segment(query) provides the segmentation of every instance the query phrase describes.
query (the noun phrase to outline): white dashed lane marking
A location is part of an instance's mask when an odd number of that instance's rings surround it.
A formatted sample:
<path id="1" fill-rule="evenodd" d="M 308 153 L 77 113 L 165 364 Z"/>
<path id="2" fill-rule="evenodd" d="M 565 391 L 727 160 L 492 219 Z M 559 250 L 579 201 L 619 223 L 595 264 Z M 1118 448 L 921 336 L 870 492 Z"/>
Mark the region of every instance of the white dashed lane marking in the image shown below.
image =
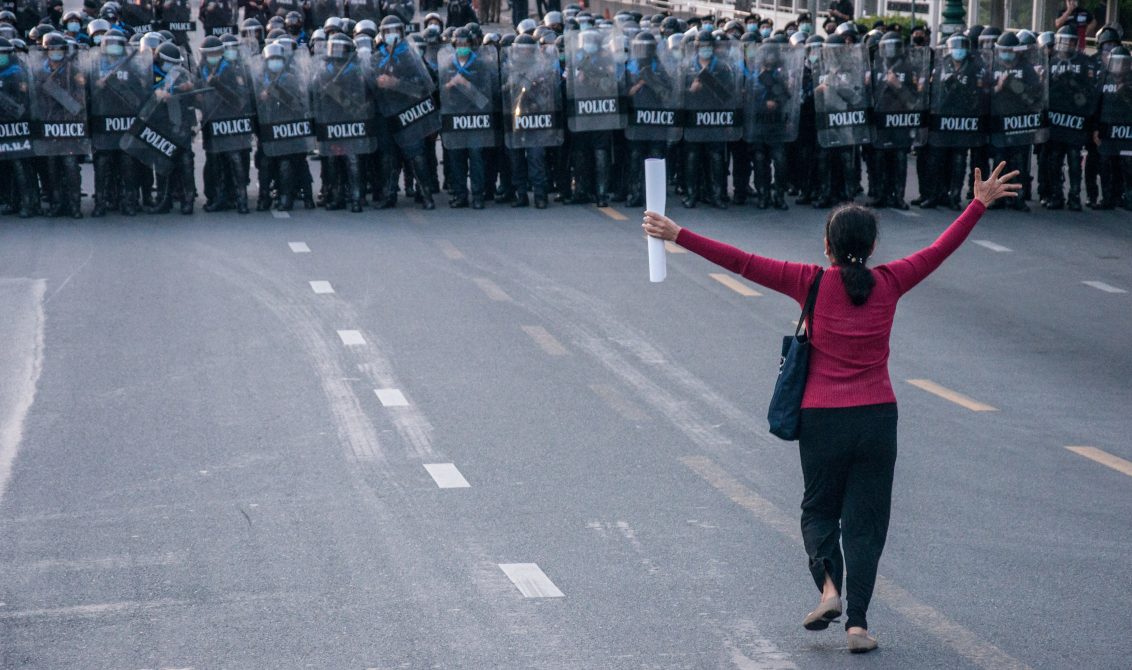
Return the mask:
<path id="1" fill-rule="evenodd" d="M 516 564 L 499 564 L 500 568 L 526 598 L 549 598 L 564 597 L 564 595 L 535 563 L 520 563 Z"/>
<path id="2" fill-rule="evenodd" d="M 319 294 L 331 294 L 336 293 L 329 281 L 319 280 L 311 281 L 309 283 L 314 293 Z"/>
<path id="3" fill-rule="evenodd" d="M 409 404 L 403 393 L 398 389 L 375 389 L 375 393 L 381 403 L 385 407 L 399 407 L 408 406 Z"/>
<path id="4" fill-rule="evenodd" d="M 289 247 L 293 253 L 310 253 L 311 251 L 308 245 L 304 242 L 289 242 Z"/>
<path id="5" fill-rule="evenodd" d="M 1107 293 L 1118 294 L 1128 293 L 1127 291 L 1099 281 L 1084 281 L 1083 284 Z"/>
<path id="6" fill-rule="evenodd" d="M 511 301 L 511 297 L 501 288 L 489 279 L 481 277 L 472 278 L 477 285 L 486 295 L 490 299 L 494 301 Z"/>
<path id="7" fill-rule="evenodd" d="M 1002 253 L 1007 253 L 1013 251 L 1009 248 L 987 240 L 973 240 L 973 243 L 995 252 Z"/>
<path id="8" fill-rule="evenodd" d="M 436 483 L 439 488 L 469 488 L 470 485 L 453 463 L 439 463 L 437 464 L 424 464 L 425 468 Z"/>
<path id="9" fill-rule="evenodd" d="M 356 330 L 338 330 L 337 332 L 342 341 L 343 344 L 347 346 L 361 346 L 366 344 L 366 341 L 360 332 Z"/>

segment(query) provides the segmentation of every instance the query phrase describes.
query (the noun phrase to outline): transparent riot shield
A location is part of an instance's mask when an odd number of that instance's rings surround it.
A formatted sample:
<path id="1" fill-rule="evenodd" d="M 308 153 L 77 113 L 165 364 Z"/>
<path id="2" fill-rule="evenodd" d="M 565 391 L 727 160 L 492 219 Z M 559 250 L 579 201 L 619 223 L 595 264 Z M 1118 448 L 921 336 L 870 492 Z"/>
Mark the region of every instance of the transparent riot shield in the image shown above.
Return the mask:
<path id="1" fill-rule="evenodd" d="M 320 154 L 328 157 L 367 154 L 378 149 L 378 130 L 372 92 L 372 73 L 367 63 L 361 60 L 355 51 L 351 52 L 337 58 L 324 55 L 314 59 L 312 90 L 318 93 L 312 97 L 312 109 Z"/>
<path id="2" fill-rule="evenodd" d="M 303 49 L 294 53 L 282 71 L 277 73 L 268 70 L 264 59 L 257 57 L 246 62 L 251 77 L 258 119 L 258 137 L 260 146 L 267 156 L 275 157 L 293 154 L 304 154 L 315 149 L 315 139 L 308 90 L 311 69 L 309 57 Z"/>
<path id="3" fill-rule="evenodd" d="M 574 132 L 617 130 L 625 127 L 626 116 L 622 99 L 622 81 L 621 74 L 624 62 L 624 52 L 617 39 L 618 35 L 615 31 L 608 33 L 592 29 L 570 32 L 565 36 L 566 50 L 566 87 L 568 128 Z"/>
<path id="4" fill-rule="evenodd" d="M 34 51 L 28 54 L 28 61 L 31 72 L 31 96 L 34 140 L 33 148 L 37 156 L 82 155 L 89 154 L 91 149 L 86 79 L 79 53 L 68 54 L 60 62 L 50 62 L 45 51 Z"/>
<path id="5" fill-rule="evenodd" d="M 379 0 L 344 0 L 344 8 L 347 17 L 356 21 L 369 20 L 379 23 L 382 17 L 381 6 Z"/>
<path id="6" fill-rule="evenodd" d="M 711 58 L 701 58 L 696 48 L 690 49 L 683 66 L 683 98 L 685 107 L 683 137 L 685 141 L 700 143 L 737 141 L 742 135 L 742 90 L 744 85 L 742 54 L 737 41 L 729 40 L 715 45 Z"/>
<path id="7" fill-rule="evenodd" d="M 421 56 L 406 41 L 401 41 L 391 51 L 386 45 L 380 45 L 374 55 L 374 70 L 379 111 L 386 120 L 395 140 L 402 147 L 418 142 L 440 130 L 441 122 L 434 95 L 436 87 Z"/>
<path id="8" fill-rule="evenodd" d="M 652 141 L 675 142 L 680 139 L 682 132 L 682 96 L 683 90 L 679 55 L 669 51 L 665 42 L 643 38 L 639 36 L 630 43 L 629 59 L 625 67 L 626 107 L 626 138 L 632 141 Z"/>
<path id="9" fill-rule="evenodd" d="M 1015 47 L 995 47 L 991 70 L 991 118 L 990 141 L 993 146 L 1000 147 L 1022 146 L 1045 142 L 1049 134 L 1044 113 L 1047 105 L 1046 52 L 1035 44 Z"/>
<path id="10" fill-rule="evenodd" d="M 829 148 L 867 144 L 872 136 L 869 115 L 871 100 L 868 51 L 864 44 L 852 45 L 823 45 L 819 52 L 820 58 L 815 69 L 814 99 L 818 141 L 823 148 Z"/>
<path id="11" fill-rule="evenodd" d="M 137 33 L 144 34 L 162 29 L 155 17 L 155 8 L 151 0 L 128 0 L 120 3 L 120 11 L 121 19 Z"/>
<path id="12" fill-rule="evenodd" d="M 240 62 L 233 62 L 222 59 L 218 65 L 212 66 L 205 62 L 200 65 L 197 74 L 201 91 L 196 102 L 201 115 L 201 129 L 202 143 L 206 152 L 216 153 L 251 149 L 255 134 L 256 116 L 250 76 Z"/>
<path id="13" fill-rule="evenodd" d="M 196 119 L 193 106 L 194 98 L 197 93 L 196 80 L 186 68 L 177 65 L 171 69 L 141 108 L 131 130 L 120 139 L 120 148 L 159 174 L 168 175 L 174 168 L 174 156 L 179 151 L 191 151 L 193 131 Z"/>
<path id="14" fill-rule="evenodd" d="M 1049 139 L 1055 141 L 1078 146 L 1086 144 L 1089 139 L 1089 122 L 1095 113 L 1099 102 L 1100 92 L 1094 73 L 1093 65 L 1088 57 L 1075 53 L 1068 56 L 1053 55 L 1049 61 L 1049 94 L 1048 101 Z"/>
<path id="15" fill-rule="evenodd" d="M 562 145 L 564 136 L 564 120 L 562 109 L 560 79 L 557 49 L 552 46 L 524 45 L 513 45 L 503 49 L 502 78 L 505 143 L 508 148 L 516 149 Z"/>
<path id="16" fill-rule="evenodd" d="M 941 147 L 970 148 L 984 146 L 988 140 L 989 81 L 981 60 L 972 54 L 966 54 L 963 59 L 958 59 L 946 45 L 935 47 L 935 53 L 931 91 L 931 114 L 928 140 L 931 145 Z"/>
<path id="17" fill-rule="evenodd" d="M 31 121 L 31 107 L 29 73 L 25 58 L 22 54 L 14 53 L 10 56 L 9 67 L 0 72 L 0 161 L 32 157 L 33 125 Z"/>
<path id="18" fill-rule="evenodd" d="M 152 53 L 127 44 L 125 53 L 120 56 L 110 56 L 104 49 L 94 48 L 84 53 L 87 61 L 86 71 L 89 84 L 91 133 L 93 150 L 99 151 L 119 149 L 121 138 L 131 130 L 138 112 L 151 95 L 152 76 Z"/>
<path id="19" fill-rule="evenodd" d="M 196 23 L 193 19 L 192 9 L 189 0 L 164 0 L 161 6 L 160 18 L 161 17 L 160 25 L 171 32 L 177 37 L 184 37 L 191 33 L 195 33 L 197 29 Z M 178 40 L 179 44 L 184 42 Z"/>
<path id="20" fill-rule="evenodd" d="M 502 136 L 502 121 L 497 51 L 491 46 L 473 49 L 472 54 L 465 60 L 458 59 L 454 47 L 446 46 L 438 54 L 442 127 L 440 136 L 446 149 L 485 148 L 498 146 Z"/>
<path id="21" fill-rule="evenodd" d="M 747 58 L 744 104 L 744 138 L 747 142 L 762 144 L 781 144 L 795 141 L 798 136 L 803 69 L 806 52 L 805 47 L 795 47 L 788 44 L 764 43 L 754 50 L 753 57 Z"/>
<path id="22" fill-rule="evenodd" d="M 895 47 L 882 43 L 873 63 L 872 73 L 873 115 L 873 145 L 880 149 L 909 148 L 924 141 L 930 92 L 931 50 L 927 47 L 915 47 L 900 45 Z"/>
<path id="23" fill-rule="evenodd" d="M 1098 128 L 1099 142 L 1098 150 L 1101 155 L 1132 157 L 1132 64 L 1128 56 L 1109 57 L 1106 73 L 1102 74 L 1101 97 Z"/>

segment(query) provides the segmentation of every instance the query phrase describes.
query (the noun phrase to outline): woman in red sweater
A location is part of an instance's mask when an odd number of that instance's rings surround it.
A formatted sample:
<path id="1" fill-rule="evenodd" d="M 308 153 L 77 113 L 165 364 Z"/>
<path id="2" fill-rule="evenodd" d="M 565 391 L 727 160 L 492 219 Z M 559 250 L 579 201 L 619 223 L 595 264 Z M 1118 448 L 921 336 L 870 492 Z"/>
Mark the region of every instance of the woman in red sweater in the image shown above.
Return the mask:
<path id="1" fill-rule="evenodd" d="M 888 371 L 889 338 L 898 300 L 933 271 L 962 244 L 988 206 L 999 198 L 1012 197 L 1022 186 L 1009 182 L 1018 172 L 1001 175 L 1006 163 L 1000 163 L 986 181 L 976 167 L 973 201 L 932 245 L 900 260 L 870 268 L 866 264 L 875 247 L 877 228 L 873 211 L 850 203 L 832 211 L 826 224 L 825 251 L 833 270 L 823 274 L 809 331 L 811 355 L 801 414 L 799 448 L 804 479 L 801 526 L 813 580 L 822 594 L 818 608 L 806 616 L 802 624 L 809 630 L 823 630 L 842 613 L 842 575 L 847 589 L 847 631 L 850 650 L 856 654 L 877 648 L 876 639 L 869 634 L 866 616 L 888 527 L 896 450 L 897 407 Z M 816 265 L 780 261 L 749 253 L 685 230 L 663 215 L 646 211 L 643 227 L 649 235 L 674 242 L 748 279 L 789 296 L 802 305 L 820 268 Z"/>

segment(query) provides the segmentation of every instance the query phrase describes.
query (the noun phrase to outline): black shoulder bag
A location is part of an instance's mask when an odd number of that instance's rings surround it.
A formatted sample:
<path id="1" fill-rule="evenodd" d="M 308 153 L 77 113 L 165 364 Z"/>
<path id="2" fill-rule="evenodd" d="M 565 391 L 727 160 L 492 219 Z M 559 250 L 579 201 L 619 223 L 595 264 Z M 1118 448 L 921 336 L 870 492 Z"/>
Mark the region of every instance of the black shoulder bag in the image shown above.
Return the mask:
<path id="1" fill-rule="evenodd" d="M 768 410 L 768 417 L 770 432 L 781 439 L 791 441 L 798 439 L 801 407 L 807 377 L 810 353 L 810 340 L 809 336 L 813 326 L 813 313 L 817 295 L 824 269 L 820 269 L 811 286 L 796 329 L 792 336 L 784 336 L 783 341 L 778 376 Z"/>

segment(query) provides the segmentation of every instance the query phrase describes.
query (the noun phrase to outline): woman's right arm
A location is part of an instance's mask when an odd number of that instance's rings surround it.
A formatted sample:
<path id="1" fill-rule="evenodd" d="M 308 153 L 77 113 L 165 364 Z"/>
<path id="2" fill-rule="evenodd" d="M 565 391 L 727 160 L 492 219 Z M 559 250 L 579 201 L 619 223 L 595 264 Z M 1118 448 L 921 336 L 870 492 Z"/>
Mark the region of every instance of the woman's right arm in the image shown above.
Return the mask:
<path id="1" fill-rule="evenodd" d="M 1013 197 L 1022 185 L 1008 183 L 1019 171 L 1000 176 L 1006 162 L 1001 162 L 986 181 L 981 180 L 981 169 L 975 168 L 974 193 L 975 197 L 964 212 L 947 228 L 933 244 L 902 259 L 884 265 L 896 279 L 901 295 L 910 290 L 940 266 L 966 239 L 988 206 L 1002 197 Z"/>
<path id="2" fill-rule="evenodd" d="M 643 227 L 649 235 L 674 242 L 726 269 L 770 289 L 787 295 L 800 302 L 804 299 L 817 270 L 815 265 L 788 262 L 752 254 L 732 246 L 695 233 L 679 226 L 669 218 L 651 211 L 645 213 Z"/>

